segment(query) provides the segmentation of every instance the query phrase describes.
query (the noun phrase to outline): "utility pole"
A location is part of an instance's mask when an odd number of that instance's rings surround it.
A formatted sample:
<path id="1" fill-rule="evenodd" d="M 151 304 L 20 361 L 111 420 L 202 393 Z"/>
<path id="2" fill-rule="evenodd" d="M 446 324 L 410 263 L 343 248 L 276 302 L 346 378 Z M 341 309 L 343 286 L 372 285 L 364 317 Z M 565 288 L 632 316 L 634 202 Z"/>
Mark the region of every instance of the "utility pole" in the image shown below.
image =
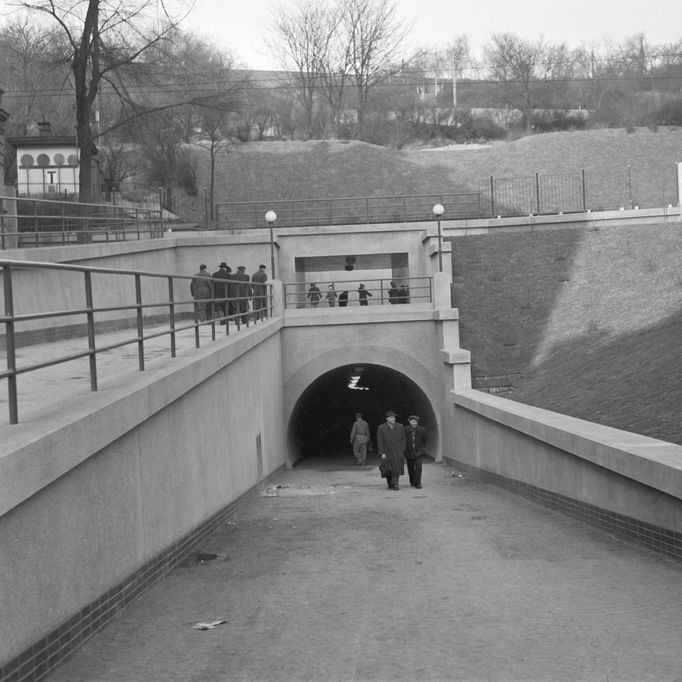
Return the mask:
<path id="1" fill-rule="evenodd" d="M 451 62 L 452 84 L 452 96 L 453 94 L 452 104 L 453 108 L 457 108 L 457 77 L 455 67 L 455 52 L 454 47 L 451 54 Z"/>

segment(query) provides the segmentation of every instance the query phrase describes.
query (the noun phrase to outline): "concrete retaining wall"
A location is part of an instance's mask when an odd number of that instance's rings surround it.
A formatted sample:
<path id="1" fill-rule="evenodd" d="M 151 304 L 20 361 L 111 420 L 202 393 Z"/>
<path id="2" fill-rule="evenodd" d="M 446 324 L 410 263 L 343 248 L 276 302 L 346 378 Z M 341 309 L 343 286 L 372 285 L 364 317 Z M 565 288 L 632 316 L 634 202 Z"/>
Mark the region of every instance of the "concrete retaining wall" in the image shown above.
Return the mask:
<path id="1" fill-rule="evenodd" d="M 20 424 L 5 431 L 14 442 L 2 444 L 6 455 L 0 459 L 0 478 L 2 567 L 0 585 L 0 665 L 20 653 L 94 604 L 98 604 L 149 562 L 255 486 L 260 479 L 284 464 L 282 412 L 280 325 L 274 320 L 199 350 L 190 359 L 161 361 L 163 368 L 127 378 L 119 388 L 93 394 L 70 415 L 62 414 L 62 426 L 43 432 L 33 424 Z"/>
<path id="2" fill-rule="evenodd" d="M 682 446 L 672 444 L 551 412 L 473 390 L 464 389 L 451 392 L 451 417 L 448 421 L 448 460 L 454 464 L 462 464 L 517 492 L 533 491 L 532 497 L 609 528 L 682 560 Z"/>

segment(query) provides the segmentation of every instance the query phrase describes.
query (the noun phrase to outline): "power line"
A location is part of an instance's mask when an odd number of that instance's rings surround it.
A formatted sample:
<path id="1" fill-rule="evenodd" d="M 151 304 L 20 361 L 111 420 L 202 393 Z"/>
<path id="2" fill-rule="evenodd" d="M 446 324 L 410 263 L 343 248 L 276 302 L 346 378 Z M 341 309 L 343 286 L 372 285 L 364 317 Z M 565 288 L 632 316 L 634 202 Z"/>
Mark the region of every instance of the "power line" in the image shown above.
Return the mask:
<path id="1" fill-rule="evenodd" d="M 458 87 L 477 86 L 497 87 L 515 85 L 547 85 L 575 83 L 580 84 L 611 84 L 632 82 L 661 83 L 667 81 L 682 81 L 682 74 L 668 76 L 640 75 L 604 77 L 570 77 L 562 78 L 493 80 L 489 79 L 458 79 Z M 184 94 L 182 95 L 198 95 L 219 97 L 230 91 L 229 85 L 225 90 L 216 89 L 220 84 L 208 82 L 203 84 L 199 83 L 189 88 L 180 84 L 166 84 L 153 89 L 146 85 L 126 87 L 127 92 L 141 96 Z M 296 83 L 283 84 L 279 81 L 270 81 L 264 80 L 242 85 L 236 89 L 232 90 L 231 94 L 236 95 L 243 93 L 267 91 L 290 91 L 298 89 Z M 20 89 L 8 89 L 3 92 L 6 98 L 50 98 L 73 97 L 74 91 L 42 89 L 38 90 Z M 375 84 L 374 88 L 412 88 L 441 82 L 448 83 L 449 77 L 428 77 L 424 76 L 419 79 L 403 82 L 383 82 Z M 329 91 L 329 86 L 314 84 L 307 87 L 316 91 Z M 115 91 L 102 88 L 102 96 L 116 95 Z M 346 89 L 353 90 L 355 85 L 344 85 Z"/>

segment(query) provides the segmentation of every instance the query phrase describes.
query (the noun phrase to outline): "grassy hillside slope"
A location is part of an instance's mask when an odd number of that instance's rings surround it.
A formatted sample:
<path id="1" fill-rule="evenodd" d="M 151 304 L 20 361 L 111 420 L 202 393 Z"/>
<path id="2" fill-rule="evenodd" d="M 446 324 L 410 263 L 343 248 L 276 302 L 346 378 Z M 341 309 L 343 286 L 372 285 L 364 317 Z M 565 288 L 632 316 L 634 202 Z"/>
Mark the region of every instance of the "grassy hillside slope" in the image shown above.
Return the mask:
<path id="1" fill-rule="evenodd" d="M 662 128 L 655 132 L 642 128 L 629 135 L 624 129 L 563 132 L 526 137 L 510 143 L 496 143 L 486 147 L 460 145 L 435 149 L 394 150 L 359 142 L 329 141 L 287 142 L 255 142 L 234 146 L 217 157 L 215 201 L 259 201 L 337 197 L 418 194 L 478 190 L 480 181 L 490 177 L 514 177 L 545 173 L 586 172 L 589 204 L 592 208 L 626 206 L 631 198 L 628 188 L 631 178 L 633 203 L 637 205 L 665 205 L 676 202 L 674 165 L 682 159 L 682 129 Z M 178 212 L 187 220 L 203 222 L 203 195 L 192 198 L 178 198 Z M 195 147 L 198 169 L 197 185 L 200 189 L 209 185 L 207 150 Z"/>
<path id="2" fill-rule="evenodd" d="M 512 386 L 511 399 L 682 444 L 682 227 L 677 223 L 652 226 L 615 226 L 593 230 L 568 229 L 555 232 L 518 233 L 492 236 L 461 237 L 453 240 L 453 266 L 455 302 L 460 311 L 461 345 L 472 350 L 474 384 L 482 388 Z"/>

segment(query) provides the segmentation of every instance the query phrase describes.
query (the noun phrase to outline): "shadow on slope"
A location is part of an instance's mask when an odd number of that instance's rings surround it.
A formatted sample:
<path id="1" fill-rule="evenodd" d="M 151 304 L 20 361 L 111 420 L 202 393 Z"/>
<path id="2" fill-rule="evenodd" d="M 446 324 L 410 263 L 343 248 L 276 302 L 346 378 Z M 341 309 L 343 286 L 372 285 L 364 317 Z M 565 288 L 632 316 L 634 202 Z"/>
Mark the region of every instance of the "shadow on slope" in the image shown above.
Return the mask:
<path id="1" fill-rule="evenodd" d="M 678 313 L 653 326 L 614 338 L 599 332 L 588 333 L 558 346 L 542 364 L 527 377 L 511 395 L 511 399 L 590 421 L 682 445 L 682 309 Z"/>

